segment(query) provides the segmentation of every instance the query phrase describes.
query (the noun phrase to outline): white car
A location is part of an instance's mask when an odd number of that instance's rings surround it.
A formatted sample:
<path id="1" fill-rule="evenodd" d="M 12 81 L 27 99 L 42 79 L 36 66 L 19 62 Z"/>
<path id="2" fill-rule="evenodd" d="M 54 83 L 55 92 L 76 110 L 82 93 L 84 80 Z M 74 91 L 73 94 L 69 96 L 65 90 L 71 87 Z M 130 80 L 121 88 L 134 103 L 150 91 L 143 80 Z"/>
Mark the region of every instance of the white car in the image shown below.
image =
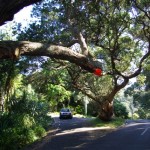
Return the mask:
<path id="1" fill-rule="evenodd" d="M 72 113 L 69 108 L 62 108 L 60 111 L 60 116 L 59 117 L 60 119 L 67 118 L 72 119 L 73 115 L 72 117 Z"/>

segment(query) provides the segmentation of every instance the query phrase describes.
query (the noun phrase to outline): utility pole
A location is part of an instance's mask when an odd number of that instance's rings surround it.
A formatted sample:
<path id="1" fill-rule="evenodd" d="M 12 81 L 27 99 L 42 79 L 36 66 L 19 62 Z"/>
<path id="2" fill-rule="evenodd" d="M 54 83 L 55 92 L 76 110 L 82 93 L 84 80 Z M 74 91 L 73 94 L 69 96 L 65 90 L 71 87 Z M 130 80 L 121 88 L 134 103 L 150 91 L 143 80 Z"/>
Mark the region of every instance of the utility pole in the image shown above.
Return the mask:
<path id="1" fill-rule="evenodd" d="M 4 109 L 4 96 L 3 91 L 1 86 L 0 88 L 0 111 L 2 111 L 3 113 Z M 0 85 L 1 85 L 1 84 L 0 83 Z"/>
<path id="2" fill-rule="evenodd" d="M 89 104 L 88 97 L 86 96 L 84 97 L 84 101 L 85 113 L 85 117 L 87 114 L 87 108 L 88 102 Z"/>

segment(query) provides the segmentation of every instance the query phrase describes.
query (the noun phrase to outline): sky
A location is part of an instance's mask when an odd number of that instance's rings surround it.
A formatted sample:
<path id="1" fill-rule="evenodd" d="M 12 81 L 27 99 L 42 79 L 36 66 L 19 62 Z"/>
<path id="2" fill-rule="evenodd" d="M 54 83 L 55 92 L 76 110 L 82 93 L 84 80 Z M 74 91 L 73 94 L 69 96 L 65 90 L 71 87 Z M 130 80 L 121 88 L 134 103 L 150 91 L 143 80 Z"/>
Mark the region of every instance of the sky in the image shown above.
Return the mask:
<path id="1" fill-rule="evenodd" d="M 16 14 L 15 13 L 13 21 L 16 21 L 18 23 L 23 23 L 21 24 L 26 25 L 28 21 L 29 23 L 31 21 L 31 17 L 30 17 L 33 6 L 31 5 L 27 7 L 25 7 Z"/>
<path id="2" fill-rule="evenodd" d="M 33 7 L 34 6 L 30 5 L 31 6 L 25 7 L 19 11 L 19 12 L 15 14 L 13 20 L 11 21 L 4 22 L 6 23 L 0 27 L 0 29 L 3 29 L 7 26 L 11 26 L 11 25 L 13 22 L 22 23 L 23 27 L 27 26 L 29 22 L 30 22 L 34 19 L 31 19 L 30 14 L 31 16 L 31 11 Z"/>
<path id="3" fill-rule="evenodd" d="M 33 5 L 32 5 L 25 7 L 19 11 L 19 12 L 15 14 L 13 19 L 14 20 L 5 22 L 5 24 L 1 26 L 0 27 L 0 35 L 6 34 L 8 35 L 6 39 L 4 38 L 2 39 L 7 40 L 16 40 L 16 36 L 13 35 L 13 30 L 12 28 L 14 27 L 15 23 L 21 23 L 22 26 L 21 27 L 22 29 L 28 26 L 31 22 L 36 20 L 36 18 L 32 19 L 30 15 L 31 15 L 31 10 L 32 12 Z M 10 37 L 10 39 L 7 38 Z"/>
<path id="4" fill-rule="evenodd" d="M 18 22 L 22 22 L 23 21 L 31 19 L 30 18 L 31 11 L 33 7 L 32 5 L 25 7 L 18 12 L 18 13 L 14 15 L 14 20 Z"/>

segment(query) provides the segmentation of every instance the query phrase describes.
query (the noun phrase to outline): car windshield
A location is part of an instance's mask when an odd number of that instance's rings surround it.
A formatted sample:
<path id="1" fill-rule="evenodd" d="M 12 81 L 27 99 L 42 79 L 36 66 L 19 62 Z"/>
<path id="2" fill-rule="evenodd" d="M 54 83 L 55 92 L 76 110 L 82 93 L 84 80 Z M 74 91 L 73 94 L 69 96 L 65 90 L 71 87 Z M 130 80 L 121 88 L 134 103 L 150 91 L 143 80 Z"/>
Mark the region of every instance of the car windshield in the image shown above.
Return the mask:
<path id="1" fill-rule="evenodd" d="M 61 112 L 70 112 L 70 110 L 68 109 L 61 109 Z"/>

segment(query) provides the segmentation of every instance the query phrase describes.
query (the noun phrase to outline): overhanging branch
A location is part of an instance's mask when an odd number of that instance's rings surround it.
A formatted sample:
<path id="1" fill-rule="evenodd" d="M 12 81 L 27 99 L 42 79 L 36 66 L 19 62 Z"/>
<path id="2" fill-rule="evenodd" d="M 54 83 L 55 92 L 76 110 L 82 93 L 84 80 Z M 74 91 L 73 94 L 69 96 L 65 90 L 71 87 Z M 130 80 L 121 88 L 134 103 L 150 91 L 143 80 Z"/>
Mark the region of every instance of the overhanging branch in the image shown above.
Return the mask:
<path id="1" fill-rule="evenodd" d="M 141 73 L 143 63 L 149 56 L 150 58 L 150 38 L 149 40 L 149 45 L 147 53 L 141 58 L 138 69 L 132 74 L 129 76 L 128 77 L 129 79 L 133 78 L 137 76 Z"/>
<path id="2" fill-rule="evenodd" d="M 18 59 L 20 55 L 33 56 L 47 56 L 53 58 L 64 60 L 66 60 L 79 66 L 83 69 L 88 71 L 89 72 L 93 73 L 95 70 L 95 68 L 98 68 L 97 64 L 96 64 L 94 59 L 89 58 L 82 54 L 74 52 L 74 51 L 68 48 L 61 46 L 54 45 L 50 44 L 33 42 L 25 41 L 0 41 L 0 59 L 4 59 L 9 58 L 14 59 Z M 98 67 L 101 68 L 101 66 Z"/>

